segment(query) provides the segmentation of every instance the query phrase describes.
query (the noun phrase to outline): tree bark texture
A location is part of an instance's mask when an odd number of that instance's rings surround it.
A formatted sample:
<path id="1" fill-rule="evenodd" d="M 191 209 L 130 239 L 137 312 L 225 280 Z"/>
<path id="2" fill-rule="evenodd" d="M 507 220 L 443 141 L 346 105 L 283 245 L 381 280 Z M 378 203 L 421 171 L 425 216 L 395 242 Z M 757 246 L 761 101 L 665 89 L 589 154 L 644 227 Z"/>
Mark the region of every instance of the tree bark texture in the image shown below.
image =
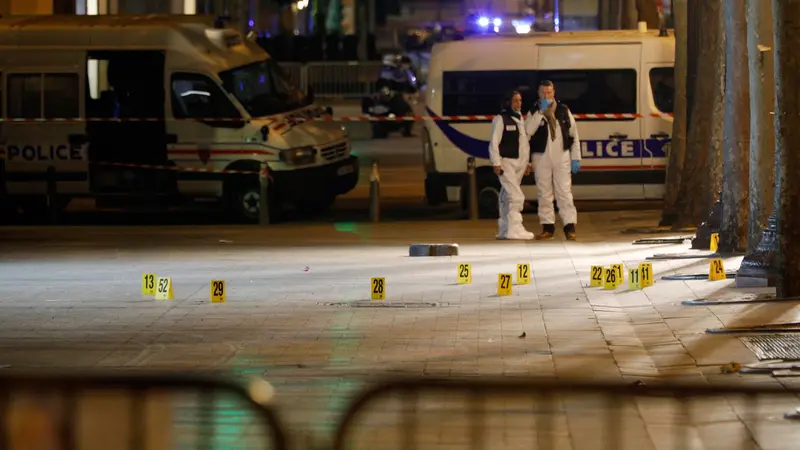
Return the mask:
<path id="1" fill-rule="evenodd" d="M 750 122 L 749 79 L 748 75 L 746 9 L 745 0 L 724 0 L 726 40 L 726 62 L 725 103 L 723 141 L 723 185 L 722 192 L 723 218 L 720 233 L 719 252 L 734 252 L 746 250 L 749 209 L 749 134 Z"/>
<path id="2" fill-rule="evenodd" d="M 709 56 L 701 53 L 705 45 L 706 50 L 713 48 L 705 40 L 713 39 L 709 32 L 720 32 L 720 22 L 710 23 L 705 19 L 702 2 L 690 1 L 687 6 L 687 79 L 686 90 L 687 94 L 685 155 L 679 191 L 676 202 L 676 218 L 673 228 L 682 228 L 700 225 L 702 218 L 701 214 L 703 199 L 702 192 L 706 187 L 708 179 L 707 163 L 708 159 L 707 148 L 710 143 L 710 136 L 715 78 L 706 73 L 699 74 L 699 67 L 705 67 Z M 715 0 L 706 0 L 707 3 Z"/>
<path id="3" fill-rule="evenodd" d="M 754 252 L 761 238 L 762 230 L 767 227 L 769 217 L 773 211 L 775 161 L 774 157 L 775 137 L 774 119 L 772 113 L 774 109 L 774 45 L 771 3 L 763 0 L 747 0 L 747 40 L 749 67 L 750 101 L 750 128 L 749 207 L 751 216 L 749 220 L 747 249 L 748 253 Z"/>
<path id="4" fill-rule="evenodd" d="M 778 241 L 779 251 L 777 256 L 778 268 L 777 293 L 778 297 L 800 296 L 800 179 L 797 175 L 800 171 L 800 103 L 800 56 L 798 50 L 800 43 L 800 0 L 772 0 L 775 50 L 775 107 L 776 165 L 775 179 L 776 185 L 775 194 L 778 198 Z"/>
<path id="5" fill-rule="evenodd" d="M 674 104 L 672 140 L 668 157 L 666 179 L 666 187 L 662 217 L 660 225 L 665 226 L 674 225 L 677 215 L 677 204 L 681 188 L 683 167 L 686 150 L 686 125 L 687 103 L 686 94 L 687 72 L 687 33 L 688 29 L 687 16 L 688 0 L 673 0 L 673 11 L 675 18 L 675 55 L 674 78 Z"/>
<path id="6" fill-rule="evenodd" d="M 622 0 L 623 5 L 622 10 L 622 29 L 637 29 L 637 25 L 639 18 L 638 10 L 637 9 L 636 0 Z"/>

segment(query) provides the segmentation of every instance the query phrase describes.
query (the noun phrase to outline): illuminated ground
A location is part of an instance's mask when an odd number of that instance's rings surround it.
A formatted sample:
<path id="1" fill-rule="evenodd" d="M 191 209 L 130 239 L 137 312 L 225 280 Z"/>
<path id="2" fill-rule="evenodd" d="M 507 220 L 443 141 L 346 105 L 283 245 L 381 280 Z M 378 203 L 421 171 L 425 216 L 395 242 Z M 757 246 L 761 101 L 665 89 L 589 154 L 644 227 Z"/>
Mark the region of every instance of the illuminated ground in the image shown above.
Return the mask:
<path id="1" fill-rule="evenodd" d="M 720 374 L 720 364 L 753 362 L 755 357 L 736 337 L 704 335 L 707 328 L 794 320 L 793 305 L 726 306 L 710 308 L 680 306 L 682 299 L 735 295 L 731 282 L 661 281 L 642 291 L 628 292 L 625 286 L 613 291 L 587 287 L 590 265 L 637 264 L 655 253 L 682 251 L 689 246 L 630 246 L 635 236 L 619 234 L 619 229 L 656 223 L 656 212 L 582 214 L 578 242 L 517 243 L 493 241 L 494 222 L 454 221 L 431 223 L 285 225 L 271 228 L 210 226 L 206 227 L 5 228 L 0 239 L 0 363 L 6 369 L 103 369 L 238 370 L 240 374 L 265 377 L 277 387 L 277 402 L 294 428 L 327 432 L 350 396 L 368 380 L 387 374 L 422 375 L 519 375 L 572 376 L 652 382 L 657 376 L 715 382 L 745 380 L 777 385 L 776 378 Z M 140 295 L 140 276 L 147 271 L 173 277 L 175 300 L 159 301 Z M 458 258 L 407 258 L 408 242 L 457 242 L 462 248 Z M 496 297 L 497 273 L 512 273 L 520 262 L 532 262 L 533 285 L 515 286 L 512 297 Z M 657 276 L 674 272 L 695 273 L 707 270 L 707 260 L 654 262 Z M 386 277 L 387 297 L 384 308 L 369 300 L 369 277 Z M 209 283 L 213 278 L 227 281 L 227 303 L 209 305 Z M 456 285 L 456 263 L 472 263 L 475 278 L 472 285 Z M 779 418 L 787 404 L 768 412 L 777 418 L 776 428 L 788 423 Z M 739 258 L 725 261 L 729 270 L 737 268 Z M 525 216 L 531 229 L 537 229 L 534 216 Z"/>

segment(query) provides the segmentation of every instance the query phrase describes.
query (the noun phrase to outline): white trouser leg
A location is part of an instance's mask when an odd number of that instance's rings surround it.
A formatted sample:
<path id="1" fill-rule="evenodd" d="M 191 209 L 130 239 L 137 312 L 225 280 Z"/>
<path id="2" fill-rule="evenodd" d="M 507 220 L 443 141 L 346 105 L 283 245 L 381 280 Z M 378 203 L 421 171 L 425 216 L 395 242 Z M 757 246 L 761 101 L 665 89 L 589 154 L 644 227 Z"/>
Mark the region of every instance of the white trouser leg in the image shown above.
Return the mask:
<path id="1" fill-rule="evenodd" d="M 571 161 L 569 152 L 564 151 L 560 162 L 553 164 L 552 171 L 553 185 L 555 197 L 559 208 L 559 214 L 564 225 L 577 223 L 577 211 L 575 207 L 571 190 L 571 183 L 572 179 L 571 168 Z"/>
<path id="2" fill-rule="evenodd" d="M 497 237 L 501 238 L 505 238 L 508 233 L 508 221 L 509 202 L 508 198 L 507 191 L 503 185 L 502 180 L 502 176 L 500 176 L 501 188 L 498 199 L 499 201 L 498 209 L 499 213 L 498 220 L 498 232 Z"/>
<path id="3" fill-rule="evenodd" d="M 534 172 L 537 191 L 538 203 L 538 212 L 539 220 L 542 225 L 555 223 L 555 214 L 553 202 L 553 177 L 552 164 L 549 157 L 543 154 L 534 154 Z M 559 209 L 561 205 L 559 201 Z"/>
<path id="4" fill-rule="evenodd" d="M 501 193 L 499 226 L 505 224 L 506 228 L 504 237 L 511 239 L 530 239 L 532 235 L 523 227 L 521 211 L 523 210 L 525 198 L 521 188 L 521 183 L 526 166 L 526 162 L 513 159 L 503 158 L 503 174 L 498 177 L 502 187 Z"/>

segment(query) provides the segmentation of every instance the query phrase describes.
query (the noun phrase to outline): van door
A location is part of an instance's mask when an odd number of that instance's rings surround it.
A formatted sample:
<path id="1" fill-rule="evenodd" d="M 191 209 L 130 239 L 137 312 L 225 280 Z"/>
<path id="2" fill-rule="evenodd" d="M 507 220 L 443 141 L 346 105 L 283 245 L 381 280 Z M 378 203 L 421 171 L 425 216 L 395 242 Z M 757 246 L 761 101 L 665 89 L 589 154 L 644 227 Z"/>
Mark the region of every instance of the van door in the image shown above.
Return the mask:
<path id="1" fill-rule="evenodd" d="M 6 148 L 6 178 L 8 195 L 19 196 L 23 207 L 40 205 L 46 192 L 48 167 L 54 167 L 57 192 L 69 196 L 86 195 L 88 191 L 88 172 L 89 162 L 86 151 L 85 124 L 81 118 L 82 81 L 85 75 L 78 65 L 9 71 L 3 74 L 3 86 L 6 93 L 4 105 L 6 121 L 0 127 L 0 139 Z"/>
<path id="2" fill-rule="evenodd" d="M 566 104 L 575 115 L 587 114 L 595 116 L 576 118 L 582 149 L 581 171 L 573 177 L 573 193 L 576 199 L 592 200 L 643 199 L 641 118 L 636 117 L 638 111 L 638 84 L 641 47 L 640 43 L 622 43 L 618 44 L 587 44 L 583 45 L 557 44 L 539 45 L 537 82 L 546 79 L 554 82 L 556 99 Z"/>
<path id="3" fill-rule="evenodd" d="M 671 146 L 671 135 L 673 124 L 672 118 L 674 97 L 674 69 L 672 63 L 645 64 L 645 72 L 642 77 L 642 86 L 641 93 L 642 103 L 647 109 L 642 120 L 642 134 L 644 141 L 643 169 L 648 174 L 644 185 L 645 195 L 647 199 L 658 199 L 663 198 L 665 191 L 666 168 L 669 150 Z"/>
<path id="4" fill-rule="evenodd" d="M 92 161 L 96 162 L 91 169 L 91 190 L 97 194 L 131 194 L 145 196 L 174 194 L 177 185 L 174 171 L 163 169 L 168 165 L 165 117 L 165 98 L 164 85 L 165 53 L 158 50 L 91 50 L 84 64 L 89 74 L 86 89 L 86 99 L 88 123 L 89 153 Z"/>

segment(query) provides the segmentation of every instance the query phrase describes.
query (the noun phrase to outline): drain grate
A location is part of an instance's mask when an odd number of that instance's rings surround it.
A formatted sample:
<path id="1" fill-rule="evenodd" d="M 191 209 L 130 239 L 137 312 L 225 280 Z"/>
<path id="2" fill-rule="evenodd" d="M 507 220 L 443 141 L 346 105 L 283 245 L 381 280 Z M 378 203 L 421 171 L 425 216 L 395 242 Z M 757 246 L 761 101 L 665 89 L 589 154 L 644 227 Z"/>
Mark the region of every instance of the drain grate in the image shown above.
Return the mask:
<path id="1" fill-rule="evenodd" d="M 759 360 L 771 360 L 775 359 L 792 360 L 800 360 L 800 336 L 787 334 L 778 334 L 774 335 L 750 336 L 741 338 L 742 343 L 755 353 Z"/>
<path id="2" fill-rule="evenodd" d="M 448 306 L 449 303 L 410 302 L 397 302 L 375 301 L 356 301 L 354 302 L 320 302 L 316 304 L 319 306 L 352 308 L 434 308 Z"/>

